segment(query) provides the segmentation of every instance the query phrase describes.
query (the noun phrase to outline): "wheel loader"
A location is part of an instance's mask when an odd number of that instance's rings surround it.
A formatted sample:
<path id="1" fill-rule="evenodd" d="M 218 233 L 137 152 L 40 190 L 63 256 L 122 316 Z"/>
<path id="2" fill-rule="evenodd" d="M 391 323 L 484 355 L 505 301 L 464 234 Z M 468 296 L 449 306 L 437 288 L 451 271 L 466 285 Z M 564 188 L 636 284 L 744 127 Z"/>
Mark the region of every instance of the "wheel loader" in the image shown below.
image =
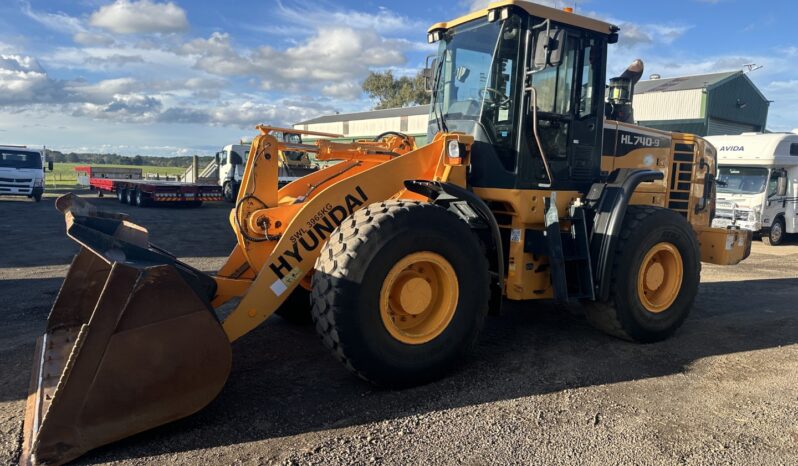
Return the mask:
<path id="1" fill-rule="evenodd" d="M 197 412 L 217 396 L 231 371 L 231 344 L 277 313 L 312 320 L 324 344 L 349 371 L 380 386 L 403 387 L 432 381 L 454 366 L 475 343 L 487 314 L 500 312 L 502 300 L 523 301 L 532 313 L 538 300 L 582 308 L 589 321 L 612 335 L 646 344 L 670 336 L 685 321 L 698 290 L 701 262 L 732 265 L 748 257 L 752 237 L 745 230 L 711 228 L 716 151 L 700 137 L 646 129 L 629 124 L 629 98 L 634 76 L 618 77 L 606 90 L 607 46 L 618 41 L 618 28 L 601 21 L 523 1 L 504 0 L 457 19 L 432 25 L 427 38 L 439 48 L 430 73 L 432 93 L 429 142 L 420 148 L 407 134 L 387 133 L 376 139 L 345 144 L 324 140 L 299 148 L 274 138 L 273 128 L 263 127 L 252 142 L 237 200 L 228 218 L 238 243 L 217 275 L 208 277 L 150 242 L 146 230 L 119 214 L 107 213 L 71 194 L 58 199 L 57 208 L 65 214 L 68 235 L 81 244 L 38 342 L 26 414 L 22 462 L 60 465 L 94 448 Z M 278 189 L 279 151 L 312 151 L 319 160 L 336 162 Z M 223 320 L 216 311 L 228 301 L 235 307 Z"/>

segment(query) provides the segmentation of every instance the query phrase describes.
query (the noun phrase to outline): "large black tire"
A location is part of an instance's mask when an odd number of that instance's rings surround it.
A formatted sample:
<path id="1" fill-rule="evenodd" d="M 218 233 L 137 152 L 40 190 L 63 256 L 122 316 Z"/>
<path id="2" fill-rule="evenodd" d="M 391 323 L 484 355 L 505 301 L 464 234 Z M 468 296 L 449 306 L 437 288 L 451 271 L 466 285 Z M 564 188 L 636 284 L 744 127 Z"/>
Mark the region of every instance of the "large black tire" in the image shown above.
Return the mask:
<path id="1" fill-rule="evenodd" d="M 134 201 L 136 206 L 139 207 L 147 207 L 149 203 L 145 196 L 141 191 L 137 189 L 134 194 Z"/>
<path id="2" fill-rule="evenodd" d="M 293 324 L 300 325 L 309 325 L 313 322 L 311 314 L 310 295 L 309 291 L 298 285 L 288 298 L 283 303 L 276 312 L 280 317 Z"/>
<path id="3" fill-rule="evenodd" d="M 698 242 L 691 226 L 680 214 L 664 208 L 645 206 L 630 206 L 627 210 L 613 262 L 609 301 L 605 302 L 585 302 L 586 318 L 597 328 L 607 333 L 623 339 L 644 343 L 660 341 L 672 335 L 682 324 L 687 317 L 696 297 L 700 280 L 701 261 Z M 660 312 L 652 312 L 642 303 L 638 290 L 639 272 L 648 253 L 656 246 L 665 243 L 675 246 L 680 255 L 683 272 L 681 286 L 672 304 Z"/>
<path id="4" fill-rule="evenodd" d="M 117 194 L 117 198 L 120 203 L 126 203 L 127 199 L 127 194 L 126 190 L 122 189 L 117 189 L 116 194 Z"/>
<path id="5" fill-rule="evenodd" d="M 762 242 L 767 245 L 772 246 L 778 246 L 784 243 L 786 236 L 786 225 L 783 217 L 779 216 L 774 221 L 767 233 L 762 235 Z"/>
<path id="6" fill-rule="evenodd" d="M 33 200 L 37 203 L 41 201 L 43 196 L 43 194 L 41 193 L 37 193 L 32 195 Z"/>
<path id="7" fill-rule="evenodd" d="M 402 387 L 420 384 L 439 378 L 460 361 L 475 343 L 488 310 L 489 294 L 489 276 L 488 265 L 478 240 L 466 224 L 448 211 L 434 205 L 407 201 L 388 201 L 368 206 L 349 217 L 333 233 L 321 252 L 312 281 L 312 316 L 323 342 L 346 367 L 364 379 L 381 386 Z M 384 281 L 396 263 L 416 253 L 431 253 L 443 258 L 455 272 L 458 293 L 453 315 L 441 332 L 426 342 L 412 344 L 402 341 L 391 334 L 381 316 L 380 296 Z"/>
<path id="8" fill-rule="evenodd" d="M 125 203 L 131 205 L 131 206 L 135 205 L 135 190 L 131 189 L 127 189 L 125 192 Z"/>
<path id="9" fill-rule="evenodd" d="M 224 183 L 223 188 L 223 196 L 225 201 L 232 203 L 236 201 L 237 193 L 237 186 L 233 182 L 229 181 Z"/>

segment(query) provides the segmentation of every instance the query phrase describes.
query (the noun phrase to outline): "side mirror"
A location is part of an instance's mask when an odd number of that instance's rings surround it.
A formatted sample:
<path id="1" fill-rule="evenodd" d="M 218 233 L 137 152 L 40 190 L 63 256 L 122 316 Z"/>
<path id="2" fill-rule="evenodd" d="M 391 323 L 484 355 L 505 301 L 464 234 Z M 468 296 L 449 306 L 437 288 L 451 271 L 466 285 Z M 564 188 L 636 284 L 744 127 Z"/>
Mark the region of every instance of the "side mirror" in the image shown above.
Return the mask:
<path id="1" fill-rule="evenodd" d="M 229 155 L 229 161 L 231 165 L 242 165 L 243 161 L 241 157 L 237 152 L 233 151 L 231 151 Z"/>
<path id="2" fill-rule="evenodd" d="M 424 82 L 425 90 L 429 92 L 433 91 L 432 87 L 434 82 L 434 75 L 435 71 L 438 67 L 438 59 L 433 56 L 428 56 L 426 62 L 426 66 L 421 72 Z"/>
<path id="3" fill-rule="evenodd" d="M 536 43 L 536 47 L 534 61 L 535 69 L 543 69 L 550 66 L 555 67 L 559 66 L 562 62 L 562 55 L 565 48 L 565 41 L 566 37 L 565 30 L 556 28 L 552 28 L 538 32 Z"/>
<path id="4" fill-rule="evenodd" d="M 54 168 L 54 164 L 53 161 L 48 161 L 48 171 L 52 172 Z"/>
<path id="5" fill-rule="evenodd" d="M 786 196 L 787 192 L 788 178 L 785 176 L 787 175 L 783 175 L 778 178 L 777 188 L 777 192 L 776 195 L 779 196 Z"/>

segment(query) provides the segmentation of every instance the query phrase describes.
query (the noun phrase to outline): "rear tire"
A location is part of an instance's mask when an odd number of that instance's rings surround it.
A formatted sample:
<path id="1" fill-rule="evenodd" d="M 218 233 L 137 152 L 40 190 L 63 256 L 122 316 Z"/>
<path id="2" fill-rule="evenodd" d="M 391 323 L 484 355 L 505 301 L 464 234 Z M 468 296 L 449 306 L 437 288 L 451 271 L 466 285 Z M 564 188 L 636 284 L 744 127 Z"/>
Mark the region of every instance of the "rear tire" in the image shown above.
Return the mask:
<path id="1" fill-rule="evenodd" d="M 127 189 L 126 191 L 125 189 L 125 202 L 130 205 L 135 205 L 135 191 L 131 189 Z"/>
<path id="2" fill-rule="evenodd" d="M 610 299 L 606 302 L 585 302 L 586 317 L 593 325 L 604 332 L 623 339 L 640 342 L 656 342 L 669 337 L 680 327 L 688 315 L 698 290 L 701 269 L 699 246 L 691 226 L 680 214 L 664 208 L 645 206 L 628 206 L 614 259 L 610 289 Z"/>
<path id="3" fill-rule="evenodd" d="M 786 227 L 785 222 L 783 217 L 777 217 L 774 221 L 768 233 L 762 236 L 762 241 L 765 245 L 772 246 L 778 246 L 783 244 L 785 240 L 786 234 Z"/>
<path id="4" fill-rule="evenodd" d="M 134 196 L 135 200 L 135 205 L 138 207 L 145 207 L 148 205 L 148 201 L 144 196 L 144 195 L 141 191 L 137 189 L 135 192 Z"/>
<path id="5" fill-rule="evenodd" d="M 123 204 L 126 203 L 127 197 L 127 195 L 126 190 L 122 189 L 117 189 L 116 193 L 118 201 Z"/>
<path id="6" fill-rule="evenodd" d="M 399 387 L 415 385 L 437 379 L 459 362 L 475 343 L 488 310 L 489 292 L 488 265 L 478 240 L 466 224 L 451 213 L 435 205 L 406 201 L 387 201 L 366 207 L 346 219 L 333 233 L 321 252 L 312 281 L 312 316 L 323 342 L 344 365 L 363 379 L 382 386 Z"/>
<path id="7" fill-rule="evenodd" d="M 296 325 L 309 325 L 313 323 L 311 312 L 310 297 L 310 292 L 301 286 L 297 286 L 291 294 L 276 311 L 277 315 L 289 322 Z"/>

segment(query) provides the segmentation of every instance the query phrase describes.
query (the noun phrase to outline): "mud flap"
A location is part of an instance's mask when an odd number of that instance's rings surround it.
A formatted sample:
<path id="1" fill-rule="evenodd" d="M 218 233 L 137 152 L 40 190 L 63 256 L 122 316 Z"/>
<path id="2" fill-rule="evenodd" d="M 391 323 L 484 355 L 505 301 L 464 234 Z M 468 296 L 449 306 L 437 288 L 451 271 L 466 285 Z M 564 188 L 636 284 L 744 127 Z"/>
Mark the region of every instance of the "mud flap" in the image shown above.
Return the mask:
<path id="1" fill-rule="evenodd" d="M 94 448 L 192 414 L 211 402 L 222 389 L 231 368 L 231 346 L 210 304 L 215 288 L 214 280 L 146 242 L 146 230 L 129 223 L 123 217 L 85 211 L 85 201 L 61 198 L 59 207 L 65 213 L 69 235 L 84 246 L 74 259 L 48 319 L 46 332 L 37 342 L 30 392 L 27 402 L 21 464 L 63 464 Z"/>

